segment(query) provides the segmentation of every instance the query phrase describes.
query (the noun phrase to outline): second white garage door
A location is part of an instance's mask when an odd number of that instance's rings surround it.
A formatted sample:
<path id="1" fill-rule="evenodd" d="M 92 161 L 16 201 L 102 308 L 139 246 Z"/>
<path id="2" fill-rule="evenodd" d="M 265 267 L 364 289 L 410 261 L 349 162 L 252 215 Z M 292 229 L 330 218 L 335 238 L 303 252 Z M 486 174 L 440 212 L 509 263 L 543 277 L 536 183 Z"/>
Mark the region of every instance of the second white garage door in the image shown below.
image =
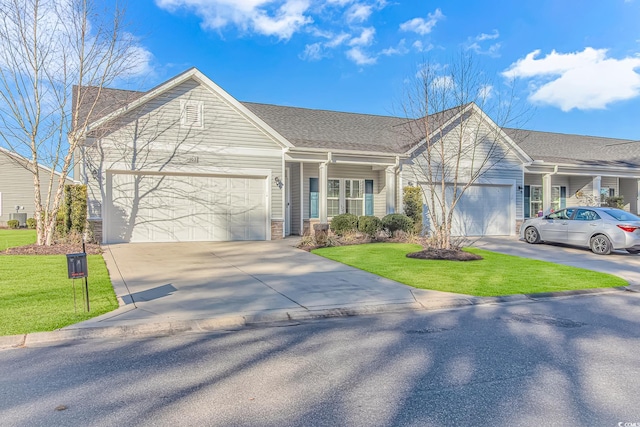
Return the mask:
<path id="1" fill-rule="evenodd" d="M 453 234 L 460 236 L 475 236 L 510 235 L 512 226 L 511 209 L 511 198 L 512 186 L 504 185 L 473 185 L 467 189 L 456 206 L 453 224 Z"/>
<path id="2" fill-rule="evenodd" d="M 453 215 L 452 236 L 487 236 L 510 235 L 513 224 L 513 207 L 515 202 L 512 198 L 512 185 L 473 185 L 466 190 L 458 202 Z M 428 208 L 424 205 L 423 218 L 424 224 L 429 224 Z M 447 194 L 448 204 L 451 204 L 452 188 Z M 436 190 L 439 195 L 440 190 Z"/>
<path id="3" fill-rule="evenodd" d="M 116 174 L 111 175 L 108 181 L 104 239 L 106 243 L 137 242 L 211 241 L 262 240 L 267 239 L 267 203 L 265 178 L 144 174 Z"/>

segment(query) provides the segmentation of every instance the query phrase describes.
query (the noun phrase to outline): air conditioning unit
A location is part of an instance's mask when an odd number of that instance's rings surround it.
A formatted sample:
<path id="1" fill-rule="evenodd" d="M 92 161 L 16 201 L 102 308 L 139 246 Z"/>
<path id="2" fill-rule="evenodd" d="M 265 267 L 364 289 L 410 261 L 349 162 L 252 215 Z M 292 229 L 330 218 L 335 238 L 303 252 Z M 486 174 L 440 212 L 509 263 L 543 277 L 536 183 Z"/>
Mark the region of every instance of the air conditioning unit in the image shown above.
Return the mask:
<path id="1" fill-rule="evenodd" d="M 27 213 L 10 213 L 9 216 L 10 220 L 18 220 L 20 226 L 22 227 L 26 227 Z"/>

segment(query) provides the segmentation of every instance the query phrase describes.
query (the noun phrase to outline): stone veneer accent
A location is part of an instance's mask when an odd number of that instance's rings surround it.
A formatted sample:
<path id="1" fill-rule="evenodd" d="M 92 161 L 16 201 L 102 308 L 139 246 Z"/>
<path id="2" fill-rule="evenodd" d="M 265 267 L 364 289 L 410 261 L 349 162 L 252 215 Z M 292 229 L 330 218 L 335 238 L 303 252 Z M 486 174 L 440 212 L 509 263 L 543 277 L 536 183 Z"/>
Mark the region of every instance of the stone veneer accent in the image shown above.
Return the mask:
<path id="1" fill-rule="evenodd" d="M 317 219 L 305 219 L 303 222 L 303 235 L 309 235 L 313 234 L 313 225 L 315 224 L 319 224 L 321 220 Z"/>
<path id="2" fill-rule="evenodd" d="M 524 221 L 525 220 L 516 220 L 516 234 L 519 234 L 520 230 L 521 227 Z"/>
<path id="3" fill-rule="evenodd" d="M 103 243 L 102 242 L 102 220 L 90 220 L 92 219 L 88 220 L 89 225 L 92 231 L 94 241 L 99 244 Z"/>
<path id="4" fill-rule="evenodd" d="M 283 239 L 284 224 L 284 220 L 272 220 L 271 223 L 271 240 L 279 240 Z"/>

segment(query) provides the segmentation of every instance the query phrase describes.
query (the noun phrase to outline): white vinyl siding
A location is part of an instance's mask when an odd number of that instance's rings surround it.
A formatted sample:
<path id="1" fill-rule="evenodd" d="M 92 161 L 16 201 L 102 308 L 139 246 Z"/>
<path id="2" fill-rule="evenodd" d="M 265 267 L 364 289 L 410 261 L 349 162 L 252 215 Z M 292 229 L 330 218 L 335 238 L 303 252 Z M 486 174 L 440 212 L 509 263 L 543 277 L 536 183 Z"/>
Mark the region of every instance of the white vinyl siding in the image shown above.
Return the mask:
<path id="1" fill-rule="evenodd" d="M 360 180 L 364 183 L 365 180 L 373 180 L 374 215 L 380 217 L 386 216 L 386 197 L 385 174 L 385 170 L 373 170 L 371 166 L 343 164 L 329 164 L 328 169 L 328 173 L 329 179 L 351 179 Z M 319 178 L 319 168 L 317 163 L 305 163 L 303 169 L 303 219 L 309 219 L 309 178 Z"/>
<path id="2" fill-rule="evenodd" d="M 284 220 L 284 190 L 277 187 L 274 177 L 284 177 L 282 146 L 255 124 L 250 119 L 220 96 L 193 80 L 189 80 L 153 99 L 140 107 L 105 125 L 97 144 L 85 148 L 87 157 L 98 172 L 98 178 L 94 179 L 87 169 L 89 201 L 94 217 L 105 213 L 101 202 L 107 198 L 103 181 L 108 171 L 144 171 L 211 174 L 235 174 L 234 170 L 260 171 L 269 184 L 268 217 L 273 220 Z M 186 105 L 196 105 L 201 115 L 202 127 L 181 125 L 182 111 Z"/>
<path id="3" fill-rule="evenodd" d="M 12 213 L 16 213 L 16 206 L 20 206 L 19 213 L 26 213 L 28 218 L 33 218 L 35 213 L 34 190 L 34 176 L 32 172 L 16 162 L 13 158 L 3 150 L 0 150 L 0 225 L 5 225 Z M 48 190 L 47 186 L 51 175 L 51 171 L 44 168 L 40 168 L 40 176 L 42 184 L 41 188 L 41 192 L 42 205 L 46 204 Z M 58 182 L 59 177 L 56 173 L 54 180 L 54 187 L 51 195 L 55 194 L 56 187 Z M 73 182 L 70 178 L 66 183 L 70 184 Z"/>

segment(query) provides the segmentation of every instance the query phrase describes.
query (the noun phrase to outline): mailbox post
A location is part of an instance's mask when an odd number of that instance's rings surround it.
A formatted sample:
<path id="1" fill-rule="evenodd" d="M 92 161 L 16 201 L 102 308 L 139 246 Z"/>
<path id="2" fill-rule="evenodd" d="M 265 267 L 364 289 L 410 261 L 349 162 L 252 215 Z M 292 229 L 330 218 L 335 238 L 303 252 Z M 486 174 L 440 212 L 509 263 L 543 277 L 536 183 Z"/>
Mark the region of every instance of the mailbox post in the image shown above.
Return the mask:
<path id="1" fill-rule="evenodd" d="M 73 279 L 75 284 L 75 279 L 84 279 L 84 283 L 85 287 L 83 296 L 86 300 L 86 308 L 88 313 L 90 310 L 89 299 L 88 284 L 87 280 L 88 274 L 87 261 L 86 252 L 81 253 L 67 254 L 68 278 Z M 74 307 L 75 305 L 75 285 L 74 287 Z"/>

